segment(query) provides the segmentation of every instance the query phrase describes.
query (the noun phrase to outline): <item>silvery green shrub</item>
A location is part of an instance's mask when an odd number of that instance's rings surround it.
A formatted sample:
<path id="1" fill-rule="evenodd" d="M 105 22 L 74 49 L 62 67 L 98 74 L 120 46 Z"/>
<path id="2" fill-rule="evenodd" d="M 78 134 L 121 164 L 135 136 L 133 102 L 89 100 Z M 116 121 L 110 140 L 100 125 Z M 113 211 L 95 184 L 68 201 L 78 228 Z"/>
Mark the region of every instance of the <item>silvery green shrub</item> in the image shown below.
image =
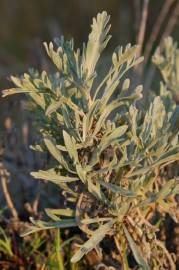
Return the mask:
<path id="1" fill-rule="evenodd" d="M 177 206 L 175 197 L 179 192 L 179 184 L 177 178 L 168 176 L 167 169 L 174 162 L 179 160 L 178 125 L 178 108 L 172 97 L 168 84 L 175 85 L 174 75 L 162 72 L 164 76 L 164 81 L 160 83 L 160 95 L 154 97 L 149 107 L 144 110 L 139 107 L 137 101 L 142 98 L 142 85 L 132 89 L 127 73 L 132 68 L 142 62 L 143 58 L 136 56 L 138 47 L 128 44 L 125 48 L 117 47 L 111 58 L 111 65 L 103 78 L 98 72 L 98 63 L 102 53 L 111 37 L 109 33 L 110 29 L 109 18 L 106 12 L 101 12 L 93 21 L 87 44 L 83 44 L 82 50 L 75 49 L 73 40 L 65 41 L 63 37 L 48 44 L 44 43 L 48 55 L 57 70 L 53 73 L 31 71 L 19 78 L 12 75 L 11 79 L 16 87 L 3 91 L 4 96 L 20 93 L 26 93 L 33 104 L 33 109 L 40 121 L 41 143 L 32 147 L 37 151 L 48 151 L 57 163 L 51 168 L 31 173 L 35 178 L 55 183 L 62 191 L 67 201 L 66 208 L 60 209 L 47 209 L 46 212 L 51 220 L 49 222 L 31 219 L 32 223 L 24 234 L 25 235 L 45 229 L 79 227 L 88 239 L 71 258 L 71 262 L 76 262 L 93 249 L 100 255 L 104 251 L 99 248 L 100 243 L 108 236 L 116 245 L 121 258 L 120 263 L 124 269 L 129 269 L 129 255 L 134 257 L 136 263 L 140 269 L 175 269 L 175 262 L 163 243 L 156 238 L 160 222 L 168 213 L 177 222 L 176 210 Z M 156 60 L 161 70 L 162 61 L 170 62 L 170 58 L 163 58 Z"/>

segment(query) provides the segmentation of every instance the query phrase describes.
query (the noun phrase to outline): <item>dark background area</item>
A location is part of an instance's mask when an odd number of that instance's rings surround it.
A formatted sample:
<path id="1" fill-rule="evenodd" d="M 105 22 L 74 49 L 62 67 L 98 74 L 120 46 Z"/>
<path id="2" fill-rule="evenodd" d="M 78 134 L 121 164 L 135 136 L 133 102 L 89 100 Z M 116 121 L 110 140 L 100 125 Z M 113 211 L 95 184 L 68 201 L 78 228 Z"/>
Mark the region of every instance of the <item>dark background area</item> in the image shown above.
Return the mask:
<path id="1" fill-rule="evenodd" d="M 140 11 L 143 1 L 137 0 L 97 0 L 93 1 L 85 0 L 32 0 L 0 0 L 0 71 L 1 83 L 10 74 L 15 74 L 23 71 L 27 69 L 31 66 L 39 67 L 42 63 L 41 54 L 43 56 L 42 41 L 50 41 L 57 36 L 64 35 L 66 39 L 74 37 L 76 46 L 82 46 L 82 42 L 87 40 L 88 34 L 90 30 L 90 25 L 93 17 L 99 12 L 106 10 L 111 16 L 111 21 L 112 27 L 111 32 L 113 37 L 107 50 L 110 50 L 118 45 L 125 45 L 130 42 L 135 45 L 136 39 L 141 20 L 140 15 Z M 169 0 L 149 0 L 149 8 L 145 39 L 146 42 L 163 6 Z M 178 36 L 177 26 L 173 30 L 173 35 L 177 40 Z M 163 32 L 165 27 L 165 23 L 161 30 Z M 168 18 L 172 15 L 169 11 Z"/>

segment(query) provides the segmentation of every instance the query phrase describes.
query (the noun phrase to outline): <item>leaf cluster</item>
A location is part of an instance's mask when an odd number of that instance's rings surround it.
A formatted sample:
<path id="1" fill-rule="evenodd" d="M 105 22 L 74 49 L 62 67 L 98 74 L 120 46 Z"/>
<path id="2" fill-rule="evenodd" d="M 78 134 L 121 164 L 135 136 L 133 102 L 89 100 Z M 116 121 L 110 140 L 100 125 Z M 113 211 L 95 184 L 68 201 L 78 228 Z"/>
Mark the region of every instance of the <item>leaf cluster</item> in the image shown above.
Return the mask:
<path id="1" fill-rule="evenodd" d="M 48 151 L 57 163 L 51 169 L 31 173 L 35 178 L 55 183 L 62 189 L 67 201 L 67 209 L 47 209 L 46 212 L 52 221 L 31 220 L 33 224 L 27 230 L 24 235 L 40 230 L 56 228 L 65 228 L 77 226 L 84 232 L 89 239 L 82 245 L 72 258 L 72 262 L 77 262 L 86 254 L 95 248 L 100 255 L 99 243 L 107 236 L 117 242 L 121 256 L 121 264 L 129 270 L 128 257 L 131 251 L 139 267 L 143 269 L 153 269 L 168 264 L 171 269 L 175 269 L 174 263 L 170 255 L 157 239 L 156 234 L 158 230 L 160 220 L 156 219 L 156 212 L 162 217 L 168 213 L 177 223 L 176 209 L 177 205 L 175 197 L 179 192 L 179 184 L 176 177 L 168 178 L 165 173 L 165 168 L 179 159 L 179 149 L 177 120 L 179 116 L 177 104 L 173 101 L 168 85 L 172 82 L 172 89 L 176 89 L 178 77 L 177 63 L 173 64 L 174 59 L 170 57 L 171 50 L 177 52 L 176 47 L 170 44 L 165 58 L 159 55 L 155 55 L 155 63 L 159 65 L 165 82 L 160 84 L 160 95 L 154 97 L 149 107 L 144 111 L 137 106 L 137 101 L 142 98 L 142 85 L 132 89 L 130 79 L 126 77 L 128 71 L 144 59 L 137 56 L 138 47 L 129 44 L 124 48 L 118 46 L 112 55 L 111 64 L 107 73 L 102 79 L 98 71 L 97 64 L 101 54 L 110 39 L 109 30 L 110 30 L 109 17 L 106 12 L 101 12 L 93 21 L 88 41 L 82 50 L 75 49 L 73 40 L 65 41 L 63 37 L 54 41 L 56 43 L 44 44 L 48 55 L 56 68 L 57 72 L 50 74 L 45 71 L 41 73 L 32 71 L 28 74 L 24 74 L 21 78 L 11 77 L 16 88 L 4 90 L 3 95 L 5 96 L 17 93 L 26 93 L 29 97 L 43 120 L 41 126 L 41 143 L 32 148 L 38 151 Z M 164 254 L 160 258 L 157 254 Z"/>

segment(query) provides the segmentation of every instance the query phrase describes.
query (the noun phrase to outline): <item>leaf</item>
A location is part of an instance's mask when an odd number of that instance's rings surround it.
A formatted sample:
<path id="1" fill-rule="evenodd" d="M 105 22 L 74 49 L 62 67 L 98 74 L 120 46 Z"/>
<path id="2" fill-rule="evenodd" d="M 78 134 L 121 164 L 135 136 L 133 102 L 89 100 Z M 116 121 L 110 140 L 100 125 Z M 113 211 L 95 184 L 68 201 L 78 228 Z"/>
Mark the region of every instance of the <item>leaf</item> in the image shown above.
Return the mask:
<path id="1" fill-rule="evenodd" d="M 71 120 L 69 111 L 65 105 L 64 103 L 61 108 L 62 113 L 64 121 L 65 127 L 66 125 L 67 130 L 69 130 L 70 134 L 73 134 L 75 138 L 75 136 L 74 127 Z"/>
<path id="2" fill-rule="evenodd" d="M 58 228 L 65 228 L 76 227 L 77 225 L 75 219 L 66 219 L 58 221 L 50 222 L 46 222 L 39 220 L 35 220 L 32 218 L 30 218 L 30 220 L 34 225 L 27 226 L 27 230 L 23 233 L 20 235 L 23 237 L 36 232 L 43 230 Z"/>
<path id="3" fill-rule="evenodd" d="M 54 112 L 55 112 L 60 108 L 64 101 L 62 97 L 59 101 L 53 101 L 48 107 L 46 111 L 46 116 L 48 116 L 52 114 Z"/>
<path id="4" fill-rule="evenodd" d="M 128 190 L 125 189 L 117 185 L 109 183 L 107 183 L 101 180 L 98 180 L 99 183 L 104 187 L 108 189 L 114 193 L 117 193 L 121 195 L 121 196 L 130 197 L 135 197 L 138 195 L 132 191 Z"/>
<path id="5" fill-rule="evenodd" d="M 13 82 L 17 87 L 18 88 L 14 88 L 8 89 L 3 91 L 3 97 L 7 96 L 8 95 L 16 94 L 21 93 L 29 93 L 29 96 L 34 100 L 35 104 L 39 105 L 42 109 L 45 109 L 45 101 L 44 96 L 40 93 L 39 92 L 31 81 L 31 76 L 25 73 L 24 76 L 25 77 L 21 79 L 15 78 L 17 77 L 11 76 L 12 83 Z"/>
<path id="6" fill-rule="evenodd" d="M 166 113 L 165 108 L 160 97 L 156 97 L 153 102 L 151 110 L 152 110 L 152 126 L 151 135 L 154 139 L 155 138 L 158 131 L 160 129 L 163 127 L 164 121 L 166 118 Z"/>
<path id="7" fill-rule="evenodd" d="M 12 249 L 12 244 L 10 238 L 6 235 L 5 231 L 1 226 L 0 228 L 0 252 L 1 252 L 11 257 L 15 256 L 14 255 Z"/>
<path id="8" fill-rule="evenodd" d="M 83 64 L 83 68 L 87 70 L 87 77 L 90 77 L 93 73 L 95 69 L 96 64 L 99 58 L 101 53 L 106 46 L 108 42 L 111 37 L 108 33 L 110 28 L 110 25 L 108 25 L 109 19 L 110 18 L 107 14 L 107 13 L 103 11 L 103 12 L 98 14 L 96 19 L 94 18 L 93 17 L 92 31 L 89 36 L 89 39 L 87 45 L 85 56 L 85 60 Z"/>
<path id="9" fill-rule="evenodd" d="M 101 114 L 97 122 L 93 133 L 93 137 L 99 132 L 104 122 L 107 121 L 108 116 L 116 109 L 122 107 L 120 106 L 124 106 L 126 103 L 135 101 L 141 99 L 142 97 L 141 90 L 142 92 L 142 87 L 140 84 L 135 90 L 133 95 L 125 97 L 120 97 L 114 100 L 110 103 L 103 107 L 103 103 L 100 109 L 102 113 Z"/>
<path id="10" fill-rule="evenodd" d="M 99 100 L 96 100 L 92 105 L 89 110 L 87 114 L 83 119 L 83 141 L 85 141 L 87 134 L 90 130 L 93 122 L 94 116 L 95 118 L 96 113 L 99 108 L 100 102 Z"/>
<path id="11" fill-rule="evenodd" d="M 99 161 L 99 157 L 102 152 L 103 151 L 108 147 L 111 145 L 120 141 L 120 137 L 125 133 L 128 127 L 127 125 L 124 125 L 114 129 L 110 134 L 107 134 L 103 136 L 100 143 L 95 149 L 92 154 L 90 161 L 90 163 L 89 163 L 91 167 L 98 163 Z M 109 168 L 111 166 L 112 164 L 109 164 Z M 114 160 L 113 160 L 114 162 L 116 161 Z"/>
<path id="12" fill-rule="evenodd" d="M 25 89 L 29 90 L 29 95 L 33 100 L 35 103 L 36 104 L 42 108 L 44 111 L 45 109 L 46 104 L 44 94 L 40 93 L 39 89 L 35 86 L 31 77 L 29 74 L 24 73 L 24 78 L 21 80 L 22 84 L 21 88 L 24 89 Z M 11 78 L 13 81 L 12 77 Z"/>
<path id="13" fill-rule="evenodd" d="M 132 105 L 131 105 L 129 109 L 130 118 L 131 126 L 132 138 L 136 144 L 137 145 L 138 145 L 140 141 L 137 135 L 137 123 L 138 125 L 137 121 L 138 111 L 136 107 Z"/>
<path id="14" fill-rule="evenodd" d="M 77 105 L 72 102 L 70 98 L 67 98 L 63 96 L 61 96 L 58 101 L 53 101 L 49 106 L 46 111 L 46 114 L 47 116 L 53 113 L 54 112 L 56 112 L 60 107 L 61 109 L 62 104 L 65 104 L 69 106 L 73 111 L 82 116 L 84 115 L 84 114 Z"/>
<path id="15" fill-rule="evenodd" d="M 123 202 L 122 205 L 117 204 L 117 210 L 118 222 L 121 223 L 123 222 L 124 218 L 127 214 L 131 206 L 131 202 L 129 201 L 125 201 L 127 202 Z"/>
<path id="16" fill-rule="evenodd" d="M 45 42 L 43 43 L 48 55 L 52 60 L 53 62 L 60 71 L 62 71 L 62 67 L 63 67 L 62 63 L 62 59 L 59 54 L 61 51 L 62 53 L 62 49 L 63 48 L 59 47 L 56 53 L 53 46 L 53 43 L 51 42 L 50 41 L 49 45 Z"/>
<path id="17" fill-rule="evenodd" d="M 97 182 L 94 184 L 92 180 L 93 179 L 89 179 L 88 184 L 88 191 L 100 201 L 103 201 L 101 202 L 106 203 L 107 201 L 105 196 L 101 189 L 100 184 L 101 183 Z"/>
<path id="18" fill-rule="evenodd" d="M 86 179 L 87 181 L 86 176 L 87 172 L 85 168 L 82 168 L 81 164 L 76 164 L 76 170 L 78 175 L 80 179 L 83 183 L 86 183 Z"/>
<path id="19" fill-rule="evenodd" d="M 157 200 L 165 199 L 165 198 L 171 194 L 172 194 L 172 192 L 176 184 L 176 180 L 174 179 L 170 180 L 161 188 L 161 190 L 157 193 L 156 194 Z"/>
<path id="20" fill-rule="evenodd" d="M 145 167 L 132 172 L 133 173 L 128 174 L 128 177 L 130 177 L 147 173 L 148 171 L 152 170 L 157 167 L 160 166 L 165 166 L 177 160 L 179 160 L 179 146 L 177 145 L 174 149 L 170 149 L 170 150 L 162 154 L 159 159 L 152 163 L 152 164 Z"/>
<path id="21" fill-rule="evenodd" d="M 73 137 L 71 138 L 69 134 L 64 130 L 63 131 L 64 142 L 67 150 L 70 157 L 74 162 L 76 169 L 76 171 L 79 177 L 84 184 L 86 181 L 86 175 L 87 171 L 91 168 L 88 166 L 87 166 L 84 168 L 83 169 L 79 161 L 77 149 L 77 145 Z"/>
<path id="22" fill-rule="evenodd" d="M 101 222 L 111 221 L 112 219 L 113 218 L 106 217 L 102 218 L 98 217 L 96 218 L 86 218 L 82 220 L 81 221 L 82 224 L 86 224 L 87 225 L 97 223 L 99 224 Z"/>
<path id="23" fill-rule="evenodd" d="M 48 216 L 53 219 L 54 218 L 58 218 L 59 221 L 59 216 L 62 216 L 71 217 L 75 216 L 75 211 L 70 208 L 60 209 L 52 209 L 46 208 L 45 211 Z"/>
<path id="24" fill-rule="evenodd" d="M 144 257 L 140 252 L 137 246 L 130 235 L 126 227 L 123 224 L 123 229 L 125 233 L 126 237 L 128 241 L 133 254 L 136 261 L 143 270 L 150 270 L 150 269 L 147 263 L 144 259 Z"/>
<path id="25" fill-rule="evenodd" d="M 103 109 L 109 101 L 112 96 L 117 88 L 117 86 L 118 86 L 120 82 L 118 73 L 116 77 L 117 78 L 114 78 L 110 79 L 110 82 L 107 82 L 107 85 L 104 91 L 104 93 L 101 100 L 102 107 L 101 108 L 101 112 Z"/>
<path id="26" fill-rule="evenodd" d="M 61 183 L 68 183 L 76 181 L 80 180 L 79 179 L 78 177 L 74 177 L 64 176 L 57 174 L 53 169 L 51 170 L 44 171 L 40 170 L 37 172 L 31 172 L 31 174 L 34 178 L 41 179 L 45 180 L 50 181 L 58 185 Z"/>
<path id="27" fill-rule="evenodd" d="M 79 162 L 77 149 L 75 141 L 73 137 L 69 137 L 71 136 L 64 130 L 63 131 L 63 136 L 65 145 L 69 155 L 73 160 L 75 164 L 78 164 Z"/>
<path id="28" fill-rule="evenodd" d="M 2 91 L 2 97 L 6 97 L 7 96 L 17 94 L 28 93 L 31 91 L 27 90 L 23 90 L 20 88 L 9 88 L 11 89 L 6 89 Z"/>
<path id="29" fill-rule="evenodd" d="M 44 142 L 47 148 L 53 157 L 68 171 L 72 173 L 74 173 L 74 171 L 70 169 L 69 165 L 68 164 L 65 160 L 63 156 L 63 155 L 59 149 L 55 144 L 53 140 L 50 136 L 44 136 Z"/>
<path id="30" fill-rule="evenodd" d="M 154 193 L 148 198 L 139 204 L 139 207 L 147 206 L 152 203 L 156 203 L 161 201 L 167 198 L 169 195 L 174 194 L 176 184 L 176 180 L 175 179 L 171 179 L 173 180 L 170 180 L 161 188 L 159 192 Z"/>
<path id="31" fill-rule="evenodd" d="M 95 137 L 97 133 L 101 130 L 102 126 L 107 120 L 108 117 L 111 113 L 113 111 L 117 108 L 118 108 L 123 105 L 125 104 L 121 101 L 122 100 L 117 99 L 113 101 L 103 109 L 102 113 L 99 118 L 97 122 L 92 136 Z"/>
<path id="32" fill-rule="evenodd" d="M 170 37 L 169 37 L 164 40 L 162 51 L 160 48 L 158 48 L 152 59 L 154 64 L 158 67 L 164 80 L 167 87 L 170 91 L 176 101 L 178 99 L 179 81 L 179 50 L 177 47 L 177 43 L 173 41 L 174 40 Z"/>
<path id="33" fill-rule="evenodd" d="M 125 134 L 126 130 L 127 132 L 128 126 L 126 125 L 122 125 L 124 126 L 120 126 L 116 128 L 108 135 L 102 137 L 99 147 L 101 151 L 102 151 L 112 144 L 118 142 L 120 137 Z"/>
<path id="34" fill-rule="evenodd" d="M 84 243 L 71 259 L 71 262 L 74 263 L 78 262 L 82 257 L 96 247 L 103 239 L 107 233 L 108 233 L 112 230 L 111 227 L 112 227 L 114 223 L 114 219 L 113 221 L 109 221 L 109 222 L 103 225 L 100 225 L 98 229 L 94 231 L 92 236 L 88 241 Z"/>
<path id="35" fill-rule="evenodd" d="M 131 47 L 131 44 L 128 44 L 126 47 L 124 52 L 123 53 L 123 49 L 120 45 L 116 50 L 116 52 L 114 52 L 112 58 L 114 66 L 116 66 L 118 68 L 126 62 L 130 63 L 134 57 L 135 57 L 137 53 L 138 47 L 137 45 Z"/>
<path id="36" fill-rule="evenodd" d="M 129 80 L 128 78 L 124 80 L 122 87 L 121 92 L 124 92 L 128 90 L 130 86 L 130 78 Z"/>

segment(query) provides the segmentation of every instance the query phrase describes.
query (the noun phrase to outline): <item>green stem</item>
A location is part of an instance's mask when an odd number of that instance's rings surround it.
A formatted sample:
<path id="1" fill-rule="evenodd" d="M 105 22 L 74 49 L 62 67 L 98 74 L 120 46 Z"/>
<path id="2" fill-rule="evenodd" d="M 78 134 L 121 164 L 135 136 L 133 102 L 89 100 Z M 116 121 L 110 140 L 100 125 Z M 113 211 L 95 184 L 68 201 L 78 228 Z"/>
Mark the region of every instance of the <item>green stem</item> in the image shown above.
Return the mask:
<path id="1" fill-rule="evenodd" d="M 56 229 L 56 233 L 55 246 L 57 259 L 58 265 L 58 269 L 60 270 L 64 270 L 64 267 L 62 255 L 60 249 L 61 244 L 60 229 Z"/>

